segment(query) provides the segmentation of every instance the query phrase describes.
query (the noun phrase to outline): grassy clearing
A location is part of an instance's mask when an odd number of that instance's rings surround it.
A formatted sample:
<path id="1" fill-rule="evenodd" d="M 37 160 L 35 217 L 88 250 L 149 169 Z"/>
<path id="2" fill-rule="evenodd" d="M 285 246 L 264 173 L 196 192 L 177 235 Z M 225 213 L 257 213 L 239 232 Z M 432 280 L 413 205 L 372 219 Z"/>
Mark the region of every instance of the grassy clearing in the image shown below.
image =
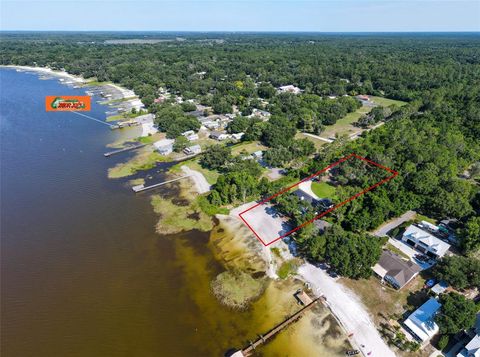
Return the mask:
<path id="1" fill-rule="evenodd" d="M 317 150 L 318 149 L 327 144 L 327 142 L 314 137 L 309 136 L 304 133 L 299 132 L 295 135 L 295 139 L 306 139 L 312 142 Z"/>
<path id="2" fill-rule="evenodd" d="M 143 137 L 140 137 L 136 139 L 139 142 L 146 144 L 151 144 L 155 142 L 166 138 L 166 134 L 165 133 L 157 132 L 155 134 Z"/>
<path id="3" fill-rule="evenodd" d="M 145 113 L 123 113 L 121 114 L 115 115 L 107 117 L 106 120 L 107 122 L 118 121 L 136 118 L 136 117 L 147 114 Z"/>
<path id="4" fill-rule="evenodd" d="M 326 127 L 324 132 L 322 132 L 320 136 L 326 138 L 333 137 L 337 134 L 340 135 L 344 135 L 346 134 L 349 135 L 362 130 L 352 125 L 355 122 L 359 120 L 359 118 L 368 113 L 372 110 L 372 107 L 362 106 L 354 112 L 348 114 L 344 117 L 340 119 L 333 125 Z"/>
<path id="5" fill-rule="evenodd" d="M 425 221 L 435 225 L 437 224 L 437 220 L 436 220 L 432 218 L 426 217 L 428 216 L 422 215 L 417 213 L 415 220 L 416 222 Z"/>
<path id="6" fill-rule="evenodd" d="M 109 81 L 103 82 L 95 80 L 92 80 L 85 83 L 86 86 L 100 86 L 110 84 L 112 84 L 113 83 Z"/>
<path id="7" fill-rule="evenodd" d="M 141 170 L 147 170 L 153 168 L 157 162 L 163 162 L 168 160 L 165 156 L 161 155 L 157 152 L 152 152 L 150 147 L 145 150 L 141 150 L 136 156 L 124 163 L 120 163 L 113 167 L 108 170 L 108 178 L 117 178 L 126 177 L 136 173 Z"/>
<path id="8" fill-rule="evenodd" d="M 318 197 L 323 198 L 329 198 L 331 199 L 336 197 L 336 191 L 335 187 L 325 182 L 312 182 L 311 187 L 312 190 Z"/>
<path id="9" fill-rule="evenodd" d="M 156 226 L 157 233 L 164 234 L 173 234 L 185 231 L 189 231 L 195 229 L 206 232 L 210 231 L 213 227 L 213 223 L 210 217 L 202 211 L 196 197 L 197 197 L 190 183 L 185 181 L 178 184 L 180 189 L 180 194 L 174 198 L 165 198 L 158 195 L 153 195 L 151 201 L 153 207 L 155 212 L 161 216 Z M 174 203 L 178 198 L 182 203 Z"/>
<path id="10" fill-rule="evenodd" d="M 264 290 L 265 286 L 264 281 L 259 279 L 257 280 L 251 277 L 251 275 L 241 271 L 227 271 L 218 275 L 211 283 L 212 289 L 215 295 L 219 301 L 228 306 L 239 309 L 245 309 L 249 302 L 259 297 Z"/>
<path id="11" fill-rule="evenodd" d="M 410 257 L 399 249 L 393 245 L 387 242 L 387 244 L 383 247 L 398 255 L 406 259 L 410 260 Z"/>
<path id="12" fill-rule="evenodd" d="M 402 101 L 385 98 L 384 97 L 370 96 L 371 99 L 374 103 L 384 107 L 387 107 L 393 105 L 400 106 L 398 107 L 406 105 L 407 103 Z"/>
<path id="13" fill-rule="evenodd" d="M 138 97 L 136 96 L 132 96 L 130 97 L 120 98 L 116 99 L 108 100 L 100 103 L 105 105 L 119 103 L 132 100 L 138 99 Z"/>
<path id="14" fill-rule="evenodd" d="M 243 152 L 247 152 L 247 154 L 250 154 L 257 151 L 262 150 L 262 151 L 267 149 L 267 147 L 263 145 L 256 141 L 252 142 L 242 142 L 238 144 L 231 146 L 233 156 L 234 155 L 238 155 Z"/>

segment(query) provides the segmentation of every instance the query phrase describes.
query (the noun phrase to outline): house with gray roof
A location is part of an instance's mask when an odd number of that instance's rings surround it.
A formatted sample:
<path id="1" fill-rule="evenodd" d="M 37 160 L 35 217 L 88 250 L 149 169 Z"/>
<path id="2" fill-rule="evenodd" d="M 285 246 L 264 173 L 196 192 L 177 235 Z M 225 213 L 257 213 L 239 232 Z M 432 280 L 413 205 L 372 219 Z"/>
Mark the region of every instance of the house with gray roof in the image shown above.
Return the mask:
<path id="1" fill-rule="evenodd" d="M 390 251 L 384 250 L 377 264 L 372 269 L 381 279 L 387 282 L 397 289 L 400 289 L 416 277 L 422 269 L 418 265 L 411 261 L 407 261 Z"/>

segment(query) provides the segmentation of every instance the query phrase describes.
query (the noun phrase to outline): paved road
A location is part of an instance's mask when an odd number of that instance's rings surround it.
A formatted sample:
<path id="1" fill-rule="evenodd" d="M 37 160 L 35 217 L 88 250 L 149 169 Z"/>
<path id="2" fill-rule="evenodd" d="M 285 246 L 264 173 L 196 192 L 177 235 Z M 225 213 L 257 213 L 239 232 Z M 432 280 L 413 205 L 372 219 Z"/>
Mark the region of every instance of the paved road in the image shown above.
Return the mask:
<path id="1" fill-rule="evenodd" d="M 374 235 L 380 237 L 387 236 L 387 232 L 388 232 L 393 229 L 405 222 L 414 219 L 416 215 L 416 212 L 412 211 L 407 211 L 407 212 L 400 216 L 382 225 L 375 230 L 371 232 Z"/>

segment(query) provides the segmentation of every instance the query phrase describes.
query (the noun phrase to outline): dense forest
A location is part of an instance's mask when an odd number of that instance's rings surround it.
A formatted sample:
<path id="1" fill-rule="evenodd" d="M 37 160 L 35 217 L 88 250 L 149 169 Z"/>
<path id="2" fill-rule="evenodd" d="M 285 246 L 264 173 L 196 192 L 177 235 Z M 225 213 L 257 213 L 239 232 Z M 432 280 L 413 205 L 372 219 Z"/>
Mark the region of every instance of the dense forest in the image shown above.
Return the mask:
<path id="1" fill-rule="evenodd" d="M 462 34 L 416 35 L 378 35 L 252 34 L 212 35 L 208 38 L 195 34 L 149 34 L 145 39 L 162 39 L 157 42 L 138 44 L 104 42 L 110 40 L 136 38 L 136 34 L 18 34 L 2 35 L 0 63 L 10 64 L 48 66 L 104 81 L 114 81 L 134 90 L 151 111 L 166 119 L 158 121 L 170 137 L 176 137 L 184 130 L 198 128 L 198 124 L 178 107 L 164 107 L 153 104 L 160 86 L 187 99 L 195 98 L 203 104 L 212 106 L 215 112 L 229 112 L 234 104 L 246 115 L 259 106 L 273 114 L 268 123 L 241 116 L 229 124 L 229 132 L 244 131 L 246 140 L 259 140 L 269 148 L 264 159 L 272 166 L 289 165 L 288 175 L 275 183 L 261 177 L 261 170 L 256 163 L 233 157 L 228 148 L 214 147 L 206 151 L 200 164 L 219 171 L 221 175 L 209 196 L 210 203 L 217 205 L 235 204 L 267 196 L 293 180 L 305 177 L 352 152 L 371 159 L 400 173 L 395 179 L 333 212 L 335 225 L 331 232 L 320 236 L 311 224 L 295 234 L 302 250 L 313 259 L 327 259 L 343 274 L 353 277 L 365 277 L 370 271 L 344 266 L 342 255 L 349 256 L 354 246 L 363 247 L 356 252 L 367 257 L 370 250 L 375 258 L 380 254 L 378 246 L 371 246 L 364 232 L 376 227 L 386 220 L 412 209 L 434 218 L 456 218 L 460 220 L 461 250 L 470 254 L 480 249 L 480 195 L 477 177 L 480 169 L 480 38 L 475 35 Z M 340 138 L 317 153 L 311 142 L 293 138 L 298 130 L 316 133 L 358 107 L 358 102 L 351 97 L 358 94 L 376 95 L 409 102 L 401 108 L 378 108 L 359 122 L 360 127 L 386 119 L 386 124 L 354 141 Z M 292 84 L 303 89 L 302 95 L 276 94 L 275 87 Z M 357 182 L 347 182 L 338 195 L 347 197 L 359 189 Z M 259 99 L 267 99 L 269 104 L 261 106 Z M 340 97 L 330 101 L 327 96 Z"/>

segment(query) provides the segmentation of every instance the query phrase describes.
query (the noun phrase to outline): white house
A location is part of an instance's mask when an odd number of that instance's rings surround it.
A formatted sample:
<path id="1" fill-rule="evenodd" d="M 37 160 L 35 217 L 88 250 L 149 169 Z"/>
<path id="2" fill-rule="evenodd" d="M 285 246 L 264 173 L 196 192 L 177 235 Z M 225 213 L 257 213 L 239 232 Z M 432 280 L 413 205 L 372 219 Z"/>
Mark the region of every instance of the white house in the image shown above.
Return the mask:
<path id="1" fill-rule="evenodd" d="M 423 230 L 419 227 L 415 225 L 410 225 L 404 232 L 402 237 L 402 241 L 413 247 L 417 250 L 423 253 L 432 258 L 440 258 L 444 256 L 449 249 L 450 249 L 451 245 Z"/>
<path id="2" fill-rule="evenodd" d="M 435 298 L 431 298 L 416 310 L 405 320 L 404 324 L 409 332 L 417 339 L 422 342 L 427 342 L 439 331 L 439 327 L 434 320 L 435 316 L 441 307 L 441 305 Z"/>
<path id="3" fill-rule="evenodd" d="M 218 131 L 212 131 L 210 135 L 211 138 L 216 140 L 221 141 L 228 139 L 230 136 L 228 134 Z"/>
<path id="4" fill-rule="evenodd" d="M 282 93 L 290 93 L 297 94 L 301 93 L 302 90 L 299 88 L 293 85 L 286 85 L 284 86 L 280 86 L 278 89 L 279 92 Z"/>
<path id="5" fill-rule="evenodd" d="M 255 117 L 260 119 L 264 121 L 266 121 L 270 118 L 271 114 L 271 113 L 267 111 L 255 108 L 252 110 L 252 114 L 248 117 Z"/>
<path id="6" fill-rule="evenodd" d="M 172 139 L 163 139 L 158 141 L 153 144 L 156 149 L 159 153 L 163 155 L 167 155 L 173 152 L 173 148 L 174 140 Z"/>
<path id="7" fill-rule="evenodd" d="M 241 140 L 242 138 L 245 134 L 242 131 L 241 133 L 237 133 L 231 134 L 231 137 L 236 140 Z"/>
<path id="8" fill-rule="evenodd" d="M 181 134 L 190 141 L 198 140 L 199 138 L 198 134 L 197 134 L 192 130 L 190 130 L 183 133 Z"/>
<path id="9" fill-rule="evenodd" d="M 220 123 L 216 121 L 207 120 L 209 121 L 203 121 L 203 126 L 204 126 L 209 129 L 214 130 L 212 129 L 216 129 L 220 127 Z"/>
<path id="10" fill-rule="evenodd" d="M 459 357 L 480 357 L 480 336 L 478 333 L 476 336 L 472 338 L 468 344 L 455 356 Z"/>

